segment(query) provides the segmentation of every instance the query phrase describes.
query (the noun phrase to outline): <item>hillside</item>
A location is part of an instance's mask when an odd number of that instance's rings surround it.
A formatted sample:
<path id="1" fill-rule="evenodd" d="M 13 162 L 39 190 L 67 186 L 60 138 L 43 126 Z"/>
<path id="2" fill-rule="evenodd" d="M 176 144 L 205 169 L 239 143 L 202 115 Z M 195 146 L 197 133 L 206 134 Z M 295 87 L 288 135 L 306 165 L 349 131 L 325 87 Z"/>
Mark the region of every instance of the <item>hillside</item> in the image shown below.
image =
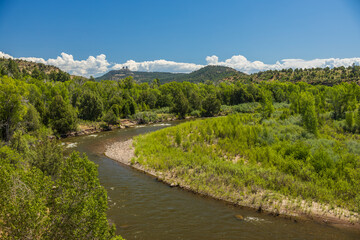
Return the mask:
<path id="1" fill-rule="evenodd" d="M 214 82 L 218 81 L 224 78 L 236 76 L 240 77 L 246 75 L 239 72 L 234 69 L 228 67 L 218 66 L 207 66 L 205 67 L 190 73 L 181 73 L 159 72 L 144 72 L 132 71 L 128 69 L 117 70 L 113 70 L 100 77 L 96 78 L 96 80 L 117 80 L 125 78 L 129 76 L 133 77 L 135 81 L 140 82 L 149 82 L 157 78 L 163 83 L 174 81 L 181 82 L 185 81 L 192 82 L 204 82 L 208 80 Z"/>
<path id="2" fill-rule="evenodd" d="M 28 76 L 32 76 L 34 78 L 41 79 L 41 80 L 45 79 L 64 82 L 74 78 L 81 79 L 86 79 L 85 77 L 75 76 L 63 71 L 57 67 L 50 65 L 17 59 L 10 59 L 0 58 L 0 75 L 7 75 L 15 78 L 19 78 Z"/>
<path id="3" fill-rule="evenodd" d="M 181 82 L 185 81 L 192 82 L 203 82 L 207 81 L 216 82 L 225 78 L 236 76 L 240 78 L 241 76 L 245 76 L 246 74 L 239 72 L 238 71 L 234 69 L 229 67 L 219 66 L 209 65 L 211 66 L 207 66 L 200 69 L 184 75 L 180 75 L 176 77 L 175 81 Z M 170 81 L 165 81 L 168 82 Z"/>
<path id="4" fill-rule="evenodd" d="M 116 80 L 123 79 L 130 76 L 134 78 L 135 81 L 140 82 L 149 82 L 155 79 L 159 79 L 161 81 L 169 79 L 174 79 L 178 76 L 182 75 L 186 75 L 187 74 L 180 73 L 160 72 L 150 72 L 132 71 L 128 69 L 122 69 L 120 70 L 114 70 L 110 71 L 102 76 L 96 78 L 96 80 Z"/>
<path id="5" fill-rule="evenodd" d="M 271 70 L 255 73 L 248 76 L 248 80 L 254 82 L 270 81 L 293 82 L 305 82 L 311 84 L 319 84 L 333 86 L 331 85 L 339 84 L 343 82 L 352 82 L 360 84 L 360 66 L 354 66 L 347 67 L 325 68 L 299 69 L 293 69 Z M 230 78 L 224 79 L 225 80 L 235 81 L 244 79 L 244 77 L 234 77 Z"/>

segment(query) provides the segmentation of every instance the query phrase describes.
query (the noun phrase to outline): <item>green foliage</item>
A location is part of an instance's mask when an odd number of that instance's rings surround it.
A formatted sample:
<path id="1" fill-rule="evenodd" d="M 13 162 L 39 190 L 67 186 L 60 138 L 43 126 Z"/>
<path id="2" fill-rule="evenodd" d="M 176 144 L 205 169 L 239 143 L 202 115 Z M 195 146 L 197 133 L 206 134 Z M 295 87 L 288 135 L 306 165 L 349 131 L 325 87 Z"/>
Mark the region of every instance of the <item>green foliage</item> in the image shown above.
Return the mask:
<path id="1" fill-rule="evenodd" d="M 60 95 L 58 95 L 53 98 L 49 108 L 50 113 L 49 111 L 50 124 L 55 131 L 60 134 L 64 134 L 70 131 L 72 131 L 76 130 L 77 126 L 77 120 L 75 111 L 72 109 L 71 105 L 66 103 Z"/>
<path id="2" fill-rule="evenodd" d="M 189 103 L 185 96 L 184 95 L 182 91 L 178 91 L 175 97 L 174 101 L 174 105 L 172 109 L 172 112 L 179 115 L 180 118 L 185 118 L 185 116 L 187 113 L 189 109 Z"/>
<path id="3" fill-rule="evenodd" d="M 80 101 L 79 110 L 80 108 L 79 118 L 86 120 L 89 120 L 94 121 L 101 117 L 103 110 L 103 104 L 100 98 L 96 95 L 90 92 L 85 92 L 87 93 L 84 93 Z"/>
<path id="4" fill-rule="evenodd" d="M 51 206 L 53 217 L 53 223 L 47 233 L 47 238 L 52 239 L 108 239 L 114 236 L 114 229 L 110 228 L 106 218 L 107 204 L 107 196 L 106 192 L 99 182 L 97 168 L 94 163 L 88 160 L 86 156 L 81 156 L 77 153 L 73 153 L 62 162 L 57 178 L 54 192 L 49 200 L 49 205 Z"/>
<path id="5" fill-rule="evenodd" d="M 73 153 L 67 158 L 63 157 L 61 148 L 58 142 L 50 141 L 45 138 L 37 141 L 34 146 L 26 146 L 28 140 L 17 131 L 14 135 L 11 146 L 15 149 L 6 146 L 0 148 L 0 226 L 2 239 L 105 239 L 122 239 L 115 236 L 115 226 L 110 226 L 106 218 L 107 204 L 107 196 L 106 192 L 99 182 L 97 168 L 95 164 L 77 153 Z"/>
<path id="6" fill-rule="evenodd" d="M 318 134 L 318 126 L 317 115 L 315 111 L 315 100 L 313 96 L 309 94 L 301 94 L 301 101 L 300 99 L 302 109 L 301 112 L 303 122 L 306 129 L 310 132 L 316 135 Z"/>
<path id="7" fill-rule="evenodd" d="M 354 117 L 354 113 L 351 111 L 345 113 L 346 126 L 346 130 L 349 131 L 353 131 L 355 123 Z"/>
<path id="8" fill-rule="evenodd" d="M 353 65 L 346 68 L 344 67 L 326 68 L 296 69 L 269 70 L 268 71 L 260 72 L 251 75 L 252 80 L 257 82 L 264 81 L 274 80 L 278 80 L 282 82 L 305 82 L 311 84 L 322 84 L 330 86 L 342 83 L 343 82 L 358 82 L 360 79 L 360 66 Z"/>
<path id="9" fill-rule="evenodd" d="M 41 126 L 41 120 L 40 115 L 36 109 L 33 105 L 29 104 L 27 107 L 27 111 L 23 118 L 25 127 L 27 132 L 35 131 L 39 129 Z"/>
<path id="10" fill-rule="evenodd" d="M 0 122 L 1 136 L 5 141 L 9 141 L 15 129 L 22 120 L 24 115 L 26 112 L 26 107 L 22 103 L 23 97 L 26 93 L 20 84 L 20 86 L 11 78 L 5 77 L 0 80 Z"/>
<path id="11" fill-rule="evenodd" d="M 203 101 L 202 105 L 203 109 L 203 116 L 204 116 L 208 117 L 217 115 L 220 111 L 221 106 L 221 102 L 215 97 L 217 96 L 210 95 Z"/>
<path id="12" fill-rule="evenodd" d="M 51 192 L 51 182 L 50 178 L 46 176 L 38 169 L 29 167 L 19 154 L 7 147 L 1 147 L 0 151 L 0 219 L 1 239 L 37 239 L 42 236 L 51 223 L 49 215 L 49 210 L 47 206 L 48 197 Z"/>
<path id="13" fill-rule="evenodd" d="M 110 124 L 114 125 L 119 123 L 119 118 L 116 114 L 111 108 L 104 116 L 103 119 L 104 123 L 105 121 L 109 126 Z"/>
<path id="14" fill-rule="evenodd" d="M 294 198 L 298 197 L 307 200 L 336 205 L 360 212 L 358 201 L 360 194 L 359 184 L 360 178 L 360 158 L 357 149 L 360 142 L 353 136 L 345 137 L 339 133 L 334 135 L 334 130 L 327 124 L 334 120 L 329 119 L 322 129 L 318 129 L 321 135 L 308 134 L 308 129 L 301 126 L 300 116 L 290 116 L 282 121 L 274 118 L 263 120 L 259 114 L 237 114 L 212 119 L 193 121 L 145 135 L 140 136 L 135 139 L 135 150 L 139 158 L 135 159 L 144 166 L 163 172 L 170 172 L 182 182 L 195 189 L 206 189 L 206 192 L 223 198 L 226 193 L 236 193 L 240 191 L 244 196 L 258 192 L 270 191 Z M 314 108 L 314 97 L 308 96 L 310 108 Z M 350 143 L 347 138 L 353 139 Z"/>
<path id="15" fill-rule="evenodd" d="M 131 119 L 135 120 L 137 123 L 142 124 L 146 124 L 151 122 L 155 122 L 159 120 L 157 114 L 153 112 L 140 112 L 131 116 Z"/>
<path id="16" fill-rule="evenodd" d="M 265 119 L 270 118 L 275 109 L 274 108 L 272 101 L 272 97 L 271 92 L 265 90 L 265 91 L 262 92 L 262 96 L 261 101 L 262 108 L 261 113 L 263 118 Z"/>
<path id="17" fill-rule="evenodd" d="M 158 72 L 133 72 L 128 69 L 116 70 L 111 71 L 102 76 L 98 77 L 97 80 L 119 80 L 122 78 L 134 77 L 134 80 L 138 82 L 152 82 L 155 78 L 158 86 L 160 82 L 163 83 L 174 81 L 181 82 L 185 81 L 192 82 L 203 82 L 203 83 L 207 80 L 214 82 L 221 80 L 224 78 L 229 77 L 237 76 L 241 77 L 245 76 L 245 74 L 238 72 L 234 69 L 228 67 L 220 66 L 207 66 L 189 74 L 178 73 Z"/>

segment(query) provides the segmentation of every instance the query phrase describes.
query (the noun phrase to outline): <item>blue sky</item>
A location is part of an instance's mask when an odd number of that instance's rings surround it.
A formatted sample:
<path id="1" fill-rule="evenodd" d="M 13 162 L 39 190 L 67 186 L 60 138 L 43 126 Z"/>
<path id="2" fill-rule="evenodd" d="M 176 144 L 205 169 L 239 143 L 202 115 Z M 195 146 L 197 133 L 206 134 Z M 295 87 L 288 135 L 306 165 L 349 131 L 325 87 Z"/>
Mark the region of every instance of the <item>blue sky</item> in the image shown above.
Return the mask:
<path id="1" fill-rule="evenodd" d="M 89 56 L 106 55 L 107 69 L 111 68 L 117 63 L 121 65 L 132 59 L 137 63 L 162 59 L 176 62 L 191 63 L 193 67 L 209 64 L 205 57 L 216 55 L 219 62 L 224 62 L 234 56 L 241 55 L 251 62 L 260 61 L 265 64 L 273 64 L 284 59 L 302 59 L 355 58 L 360 57 L 360 1 L 354 0 L 277 0 L 236 0 L 205 0 L 193 0 L 113 1 L 107 0 L 101 1 L 81 0 L 65 1 L 36 1 L 0 0 L 0 51 L 15 57 L 33 57 L 45 59 L 56 59 L 63 52 L 72 56 L 76 60 L 87 60 Z M 161 68 L 150 68 L 150 70 L 161 70 Z M 179 69 L 169 68 L 174 71 Z"/>

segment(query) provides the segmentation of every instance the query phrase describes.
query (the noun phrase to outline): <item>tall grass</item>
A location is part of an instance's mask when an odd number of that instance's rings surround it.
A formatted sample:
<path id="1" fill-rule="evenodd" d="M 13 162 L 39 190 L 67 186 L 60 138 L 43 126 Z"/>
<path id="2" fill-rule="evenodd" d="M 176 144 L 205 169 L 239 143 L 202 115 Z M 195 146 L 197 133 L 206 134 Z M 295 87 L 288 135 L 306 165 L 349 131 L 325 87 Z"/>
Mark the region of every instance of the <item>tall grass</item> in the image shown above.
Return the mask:
<path id="1" fill-rule="evenodd" d="M 224 194 L 235 192 L 242 194 L 255 193 L 268 190 L 288 196 L 294 197 L 336 205 L 360 212 L 360 159 L 357 148 L 360 142 L 351 136 L 343 137 L 333 137 L 329 125 L 325 126 L 318 138 L 309 133 L 299 124 L 298 116 L 293 116 L 284 120 L 276 120 L 272 119 L 263 121 L 255 114 L 234 114 L 229 116 L 188 122 L 180 125 L 137 137 L 134 142 L 138 162 L 147 167 L 161 171 L 167 171 L 196 189 Z"/>

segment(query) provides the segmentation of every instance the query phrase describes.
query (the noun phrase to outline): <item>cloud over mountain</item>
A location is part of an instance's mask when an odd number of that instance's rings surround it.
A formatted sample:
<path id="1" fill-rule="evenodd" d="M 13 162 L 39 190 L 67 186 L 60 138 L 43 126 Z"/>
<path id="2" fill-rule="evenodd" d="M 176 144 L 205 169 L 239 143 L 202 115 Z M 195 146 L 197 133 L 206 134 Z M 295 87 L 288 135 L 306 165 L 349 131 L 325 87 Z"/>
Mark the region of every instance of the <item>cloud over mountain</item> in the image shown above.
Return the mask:
<path id="1" fill-rule="evenodd" d="M 137 62 L 133 60 L 129 60 L 124 63 L 109 63 L 106 58 L 106 55 L 102 54 L 95 57 L 91 56 L 84 60 L 74 60 L 73 54 L 61 53 L 61 55 L 54 59 L 50 59 L 46 60 L 42 58 L 30 57 L 21 57 L 20 59 L 46 64 L 53 65 L 71 74 L 84 76 L 88 77 L 92 75 L 94 76 L 98 76 L 110 70 L 116 70 L 127 66 L 131 71 L 166 72 L 175 72 L 188 73 L 199 69 L 207 65 L 218 65 L 230 67 L 246 73 L 254 73 L 259 71 L 274 70 L 278 70 L 292 68 L 317 68 L 330 67 L 330 68 L 342 66 L 360 65 L 360 58 L 341 58 L 315 59 L 311 60 L 295 59 L 285 59 L 278 61 L 274 64 L 266 64 L 260 61 L 250 61 L 245 57 L 241 55 L 235 55 L 230 58 L 220 62 L 219 59 L 216 55 L 208 56 L 205 59 L 207 63 L 206 65 L 179 62 L 164 60 L 160 60 Z M 9 58 L 13 58 L 12 56 L 0 51 L 0 57 Z"/>
<path id="2" fill-rule="evenodd" d="M 169 72 L 186 73 L 191 72 L 197 70 L 202 67 L 204 66 L 192 63 L 185 63 L 163 60 L 157 60 L 151 61 L 137 62 L 133 60 L 129 60 L 123 64 L 116 64 L 111 68 L 115 70 L 120 69 L 124 67 L 128 67 L 130 70 L 135 71 L 159 72 L 165 72 L 163 71 Z"/>

